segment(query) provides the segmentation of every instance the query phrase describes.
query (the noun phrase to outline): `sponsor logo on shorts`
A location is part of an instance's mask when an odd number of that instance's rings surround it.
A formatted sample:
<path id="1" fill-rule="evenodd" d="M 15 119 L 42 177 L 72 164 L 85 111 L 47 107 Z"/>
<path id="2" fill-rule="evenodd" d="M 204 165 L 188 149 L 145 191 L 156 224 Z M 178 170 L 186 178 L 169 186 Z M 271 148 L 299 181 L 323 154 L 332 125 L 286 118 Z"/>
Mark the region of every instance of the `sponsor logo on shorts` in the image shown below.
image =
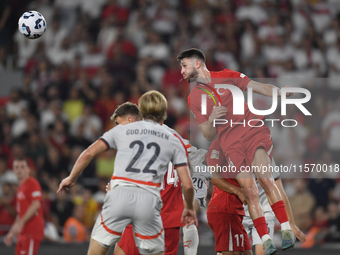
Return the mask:
<path id="1" fill-rule="evenodd" d="M 215 150 L 213 150 L 211 154 L 211 157 L 209 158 L 214 159 L 219 159 L 219 151 Z"/>

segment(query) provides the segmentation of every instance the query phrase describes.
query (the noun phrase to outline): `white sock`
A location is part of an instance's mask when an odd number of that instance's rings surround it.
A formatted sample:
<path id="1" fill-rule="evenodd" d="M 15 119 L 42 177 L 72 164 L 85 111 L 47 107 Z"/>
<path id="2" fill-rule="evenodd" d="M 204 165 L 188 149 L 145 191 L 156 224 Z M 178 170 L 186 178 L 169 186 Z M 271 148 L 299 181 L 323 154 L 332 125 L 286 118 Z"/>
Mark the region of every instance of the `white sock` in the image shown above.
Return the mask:
<path id="1" fill-rule="evenodd" d="M 266 240 L 271 239 L 271 237 L 267 234 L 263 235 L 261 238 L 263 244 Z"/>
<path id="2" fill-rule="evenodd" d="M 198 231 L 195 225 L 190 225 L 188 228 L 186 224 L 182 229 L 183 231 L 183 236 L 184 254 L 187 255 L 196 255 L 197 253 L 197 252 L 199 241 Z"/>
<path id="3" fill-rule="evenodd" d="M 291 230 L 291 228 L 289 222 L 288 221 L 281 224 L 281 231 L 286 230 Z"/>

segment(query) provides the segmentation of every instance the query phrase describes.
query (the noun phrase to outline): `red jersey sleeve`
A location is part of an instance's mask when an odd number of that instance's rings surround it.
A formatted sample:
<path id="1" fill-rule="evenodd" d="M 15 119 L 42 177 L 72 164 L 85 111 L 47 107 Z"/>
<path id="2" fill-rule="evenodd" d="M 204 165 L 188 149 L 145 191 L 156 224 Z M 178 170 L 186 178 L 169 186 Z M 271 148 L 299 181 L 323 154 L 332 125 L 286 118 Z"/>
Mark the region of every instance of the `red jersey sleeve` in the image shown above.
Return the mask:
<path id="1" fill-rule="evenodd" d="M 198 125 L 207 121 L 208 120 L 208 116 L 206 115 L 202 115 L 201 112 L 201 97 L 202 93 L 201 90 L 200 90 L 195 87 L 194 87 L 189 96 L 188 99 L 189 106 L 190 110 L 194 116 L 195 120 L 197 124 Z"/>
<path id="2" fill-rule="evenodd" d="M 38 181 L 32 178 L 28 189 L 28 196 L 31 201 L 36 200 L 42 200 L 42 192 L 41 187 Z"/>
<path id="3" fill-rule="evenodd" d="M 211 77 L 214 78 L 224 78 L 229 84 L 233 84 L 240 88 L 241 90 L 245 91 L 247 88 L 248 83 L 251 81 L 245 74 L 235 71 L 229 69 L 225 69 L 219 72 L 211 72 Z"/>

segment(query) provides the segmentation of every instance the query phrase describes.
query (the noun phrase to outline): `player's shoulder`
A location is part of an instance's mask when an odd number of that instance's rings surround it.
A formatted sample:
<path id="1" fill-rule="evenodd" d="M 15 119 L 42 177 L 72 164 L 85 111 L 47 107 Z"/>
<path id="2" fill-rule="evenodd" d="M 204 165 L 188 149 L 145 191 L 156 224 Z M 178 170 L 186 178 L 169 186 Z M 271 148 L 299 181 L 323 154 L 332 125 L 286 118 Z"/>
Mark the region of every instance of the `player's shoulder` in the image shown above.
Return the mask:
<path id="1" fill-rule="evenodd" d="M 40 188 L 40 182 L 39 184 L 38 180 L 33 177 L 28 177 L 27 181 L 25 183 L 26 185 L 31 187 L 32 186 L 36 186 L 34 187 L 39 186 Z"/>
<path id="2" fill-rule="evenodd" d="M 243 78 L 247 76 L 242 73 L 229 69 L 227 69 L 227 68 L 220 71 L 212 71 L 210 72 L 211 76 L 211 78 Z"/>

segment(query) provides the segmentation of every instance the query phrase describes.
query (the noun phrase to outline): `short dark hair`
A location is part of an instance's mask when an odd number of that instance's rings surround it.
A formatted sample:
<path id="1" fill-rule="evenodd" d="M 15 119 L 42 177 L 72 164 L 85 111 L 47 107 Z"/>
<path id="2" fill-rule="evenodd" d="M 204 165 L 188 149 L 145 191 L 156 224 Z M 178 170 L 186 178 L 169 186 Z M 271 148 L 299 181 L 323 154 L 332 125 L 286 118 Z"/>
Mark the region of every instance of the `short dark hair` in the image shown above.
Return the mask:
<path id="1" fill-rule="evenodd" d="M 16 157 L 14 161 L 12 162 L 17 161 L 22 161 L 26 162 L 26 163 L 29 168 L 29 164 L 28 161 L 25 156 L 19 156 L 21 157 Z"/>
<path id="2" fill-rule="evenodd" d="M 129 102 L 125 102 L 117 107 L 113 115 L 110 117 L 111 121 L 115 121 L 118 116 L 121 117 L 125 116 L 126 115 L 130 115 L 135 116 L 139 118 L 140 118 L 140 112 L 138 107 L 136 104 Z"/>
<path id="3" fill-rule="evenodd" d="M 206 58 L 203 52 L 203 51 L 200 50 L 195 48 L 193 48 L 185 50 L 178 55 L 177 58 L 180 61 L 185 58 L 196 58 L 204 62 L 205 64 Z"/>

